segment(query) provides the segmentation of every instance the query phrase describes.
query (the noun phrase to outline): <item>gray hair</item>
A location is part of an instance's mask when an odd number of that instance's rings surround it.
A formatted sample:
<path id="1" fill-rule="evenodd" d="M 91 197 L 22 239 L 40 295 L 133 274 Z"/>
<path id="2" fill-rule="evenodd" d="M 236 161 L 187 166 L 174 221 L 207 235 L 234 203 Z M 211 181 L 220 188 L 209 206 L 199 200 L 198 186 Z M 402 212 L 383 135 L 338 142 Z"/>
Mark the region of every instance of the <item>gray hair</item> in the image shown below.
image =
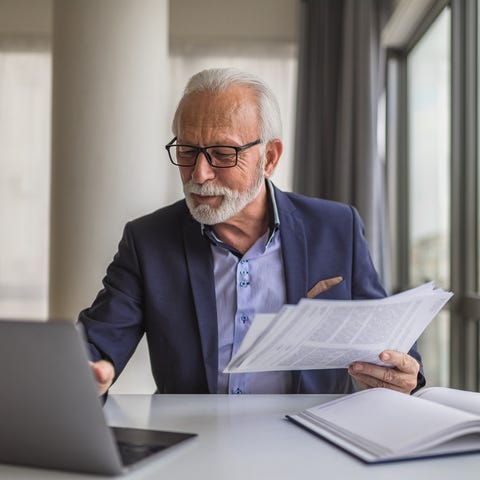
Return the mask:
<path id="1" fill-rule="evenodd" d="M 218 92 L 223 91 L 234 85 L 243 85 L 252 89 L 257 100 L 260 124 L 260 137 L 263 142 L 267 142 L 274 139 L 281 139 L 282 135 L 282 125 L 280 111 L 277 99 L 268 85 L 261 79 L 255 75 L 232 68 L 218 68 L 214 69 L 206 69 L 192 76 L 186 86 L 182 98 L 177 107 L 172 124 L 172 131 L 176 137 L 178 133 L 178 122 L 182 104 L 184 99 L 189 95 L 193 93 L 206 92 Z"/>

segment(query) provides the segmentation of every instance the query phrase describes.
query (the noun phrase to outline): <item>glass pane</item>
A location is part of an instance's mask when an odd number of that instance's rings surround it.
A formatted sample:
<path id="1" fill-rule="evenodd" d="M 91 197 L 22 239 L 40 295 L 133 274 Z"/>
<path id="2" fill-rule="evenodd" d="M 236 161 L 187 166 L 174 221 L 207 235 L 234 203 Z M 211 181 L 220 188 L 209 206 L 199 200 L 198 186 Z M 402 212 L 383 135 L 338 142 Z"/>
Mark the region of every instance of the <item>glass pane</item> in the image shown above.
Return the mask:
<path id="1" fill-rule="evenodd" d="M 417 285 L 433 279 L 438 286 L 448 289 L 450 273 L 449 264 L 449 247 L 450 225 L 449 221 L 450 193 L 449 159 L 450 151 L 450 9 L 445 9 L 432 25 L 409 55 L 407 60 L 408 80 L 408 133 L 409 137 L 408 156 L 409 206 L 409 260 L 410 284 Z M 440 385 L 448 385 L 449 343 L 449 315 L 445 310 L 432 323 L 420 339 L 419 346 L 423 357 L 426 376 L 429 384 Z"/>
<path id="2" fill-rule="evenodd" d="M 44 319 L 47 315 L 49 202 L 50 190 L 50 121 L 51 99 L 51 52 L 36 48 L 32 51 L 22 51 L 17 48 L 4 49 L 0 43 L 0 223 L 2 230 L 0 237 L 0 318 L 21 318 Z"/>

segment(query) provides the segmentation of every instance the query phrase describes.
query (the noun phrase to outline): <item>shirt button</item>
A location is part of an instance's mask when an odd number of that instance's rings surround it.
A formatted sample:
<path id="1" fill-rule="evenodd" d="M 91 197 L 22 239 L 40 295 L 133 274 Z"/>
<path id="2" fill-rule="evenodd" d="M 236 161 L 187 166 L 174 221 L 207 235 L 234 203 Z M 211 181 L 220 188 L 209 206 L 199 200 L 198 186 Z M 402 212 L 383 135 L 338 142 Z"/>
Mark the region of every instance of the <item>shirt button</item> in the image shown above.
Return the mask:
<path id="1" fill-rule="evenodd" d="M 248 275 L 248 271 L 246 270 L 241 270 L 240 273 L 242 276 Z"/>
<path id="2" fill-rule="evenodd" d="M 241 281 L 240 283 L 240 287 L 245 288 L 249 285 L 249 282 L 245 281 Z"/>
<path id="3" fill-rule="evenodd" d="M 241 261 L 240 259 L 240 264 L 244 265 L 248 263 L 248 260 L 244 259 L 242 259 Z"/>
<path id="4" fill-rule="evenodd" d="M 248 320 L 248 316 L 245 314 L 241 314 L 240 319 L 243 324 L 245 324 Z"/>
<path id="5" fill-rule="evenodd" d="M 237 394 L 241 394 L 243 393 L 241 389 L 238 387 L 232 391 L 234 392 L 232 393 Z"/>

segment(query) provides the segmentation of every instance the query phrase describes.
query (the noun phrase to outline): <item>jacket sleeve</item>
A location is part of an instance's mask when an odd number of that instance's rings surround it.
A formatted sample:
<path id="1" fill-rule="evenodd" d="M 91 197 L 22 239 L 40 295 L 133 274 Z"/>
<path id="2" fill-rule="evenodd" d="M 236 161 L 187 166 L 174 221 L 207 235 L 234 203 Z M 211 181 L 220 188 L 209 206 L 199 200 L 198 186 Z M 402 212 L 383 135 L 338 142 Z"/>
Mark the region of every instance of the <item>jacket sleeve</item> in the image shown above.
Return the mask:
<path id="1" fill-rule="evenodd" d="M 364 225 L 356 209 L 351 206 L 352 214 L 353 229 L 352 282 L 352 298 L 356 300 L 361 299 L 381 298 L 387 295 L 382 285 L 377 272 L 372 261 L 368 246 L 367 241 L 364 235 Z"/>
<path id="2" fill-rule="evenodd" d="M 103 280 L 103 287 L 90 307 L 82 311 L 79 315 L 78 322 L 83 324 L 91 358 L 94 361 L 102 359 L 108 360 L 114 365 L 116 378 L 122 371 L 138 344 L 144 332 L 142 309 L 142 280 L 136 255 L 133 237 L 127 223 L 116 254 Z"/>

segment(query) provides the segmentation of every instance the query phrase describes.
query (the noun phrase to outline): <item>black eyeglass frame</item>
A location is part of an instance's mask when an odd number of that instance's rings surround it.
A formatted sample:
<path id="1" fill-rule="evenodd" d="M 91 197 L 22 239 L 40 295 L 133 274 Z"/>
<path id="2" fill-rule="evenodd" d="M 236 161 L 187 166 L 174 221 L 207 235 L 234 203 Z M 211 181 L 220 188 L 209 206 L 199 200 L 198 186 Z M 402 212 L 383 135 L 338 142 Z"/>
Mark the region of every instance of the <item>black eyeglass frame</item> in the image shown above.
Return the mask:
<path id="1" fill-rule="evenodd" d="M 262 143 L 261 139 L 251 142 L 241 146 L 223 145 L 213 145 L 202 147 L 185 144 L 178 144 L 174 145 L 174 142 L 178 139 L 175 136 L 165 147 L 168 153 L 170 161 L 174 165 L 181 167 L 192 167 L 196 165 L 200 153 L 203 153 L 207 161 L 212 168 L 230 168 L 235 167 L 238 163 L 238 153 L 254 146 Z M 235 163 L 231 165 L 213 165 L 211 156 L 206 149 L 213 148 L 225 148 L 225 147 L 234 149 L 236 153 Z M 196 150 L 196 154 L 192 164 L 179 164 L 175 162 L 171 154 L 170 149 L 172 147 L 188 147 L 192 149 Z"/>

